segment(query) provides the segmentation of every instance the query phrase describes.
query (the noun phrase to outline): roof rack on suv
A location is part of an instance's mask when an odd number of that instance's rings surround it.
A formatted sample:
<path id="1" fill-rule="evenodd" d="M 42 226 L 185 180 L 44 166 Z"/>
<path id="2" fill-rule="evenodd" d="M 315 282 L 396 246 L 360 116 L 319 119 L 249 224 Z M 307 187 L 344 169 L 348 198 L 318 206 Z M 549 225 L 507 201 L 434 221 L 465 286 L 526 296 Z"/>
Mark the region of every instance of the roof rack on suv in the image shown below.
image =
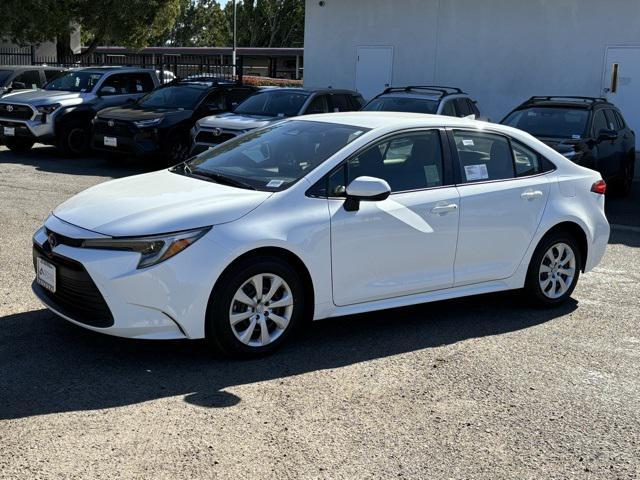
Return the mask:
<path id="1" fill-rule="evenodd" d="M 438 93 L 443 96 L 460 93 L 464 93 L 461 89 L 456 87 L 442 86 L 437 86 L 415 85 L 417 86 L 395 87 L 387 87 L 383 92 L 383 94 L 395 92 L 409 92 L 415 90 L 424 90 Z"/>
<path id="2" fill-rule="evenodd" d="M 599 97 L 573 96 L 533 96 L 528 100 L 524 103 L 529 103 L 537 101 L 564 100 L 575 100 L 579 101 L 592 103 L 603 102 L 608 102 L 607 98 Z"/>

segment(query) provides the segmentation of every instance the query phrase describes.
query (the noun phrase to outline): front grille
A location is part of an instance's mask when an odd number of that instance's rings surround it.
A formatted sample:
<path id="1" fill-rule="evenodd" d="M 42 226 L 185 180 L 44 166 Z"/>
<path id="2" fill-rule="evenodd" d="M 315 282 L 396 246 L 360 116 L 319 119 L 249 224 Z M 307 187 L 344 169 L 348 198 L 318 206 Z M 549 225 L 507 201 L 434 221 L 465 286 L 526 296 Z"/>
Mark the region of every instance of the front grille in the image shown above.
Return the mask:
<path id="1" fill-rule="evenodd" d="M 196 137 L 196 142 L 200 143 L 213 144 L 219 144 L 236 137 L 236 135 L 229 133 L 222 133 L 218 135 L 214 135 L 212 131 L 200 131 Z"/>
<path id="2" fill-rule="evenodd" d="M 94 123 L 94 131 L 97 133 L 109 136 L 129 136 L 136 132 L 136 127 L 132 123 L 123 121 L 114 120 L 96 119 Z"/>
<path id="3" fill-rule="evenodd" d="M 48 251 L 48 244 L 43 248 L 34 243 L 33 254 L 34 269 L 37 268 L 37 257 L 41 257 L 56 266 L 56 292 L 53 293 L 43 288 L 41 290 L 57 309 L 61 313 L 76 321 L 90 326 L 104 328 L 112 326 L 114 322 L 112 314 L 102 295 L 86 270 L 79 262 Z"/>
<path id="4" fill-rule="evenodd" d="M 28 120 L 32 118 L 34 112 L 29 106 L 23 105 L 10 104 L 0 103 L 0 117 L 3 118 L 19 120 Z"/>

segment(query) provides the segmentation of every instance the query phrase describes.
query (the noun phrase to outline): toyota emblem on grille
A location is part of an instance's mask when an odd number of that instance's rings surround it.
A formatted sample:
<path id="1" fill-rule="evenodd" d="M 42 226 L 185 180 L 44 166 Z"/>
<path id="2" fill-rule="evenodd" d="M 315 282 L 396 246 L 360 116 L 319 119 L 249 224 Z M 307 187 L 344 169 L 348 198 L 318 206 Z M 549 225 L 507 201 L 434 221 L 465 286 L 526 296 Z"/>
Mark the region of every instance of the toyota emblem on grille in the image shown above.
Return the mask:
<path id="1" fill-rule="evenodd" d="M 6 111 L 11 112 L 15 109 L 14 108 L 12 105 L 7 105 L 6 107 Z"/>
<path id="2" fill-rule="evenodd" d="M 212 132 L 213 135 L 216 136 L 220 136 L 222 134 L 222 130 L 219 128 L 214 128 Z"/>
<path id="3" fill-rule="evenodd" d="M 109 120 L 108 122 L 108 126 L 111 127 L 115 126 L 114 125 L 114 121 L 113 120 Z"/>
<path id="4" fill-rule="evenodd" d="M 56 237 L 53 233 L 50 233 L 48 236 L 48 241 L 51 249 L 55 248 L 58 244 L 58 241 Z"/>

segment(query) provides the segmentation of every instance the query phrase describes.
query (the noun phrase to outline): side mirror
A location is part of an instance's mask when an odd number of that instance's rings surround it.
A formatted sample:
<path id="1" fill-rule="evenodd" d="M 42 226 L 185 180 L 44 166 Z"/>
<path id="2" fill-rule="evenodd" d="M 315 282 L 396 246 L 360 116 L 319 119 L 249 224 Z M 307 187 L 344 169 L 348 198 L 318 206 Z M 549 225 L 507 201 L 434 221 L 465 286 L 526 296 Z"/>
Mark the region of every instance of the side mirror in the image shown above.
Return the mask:
<path id="1" fill-rule="evenodd" d="M 391 193 L 391 189 L 389 185 L 385 180 L 378 178 L 365 176 L 361 176 L 353 180 L 346 188 L 346 199 L 344 205 L 345 211 L 358 211 L 361 201 L 381 201 L 387 199 Z"/>
<path id="2" fill-rule="evenodd" d="M 98 93 L 100 96 L 104 96 L 115 95 L 117 92 L 115 87 L 109 86 L 105 86 L 100 89 Z"/>
<path id="3" fill-rule="evenodd" d="M 617 139 L 618 137 L 618 132 L 615 130 L 605 129 L 601 129 L 598 135 L 598 141 L 613 141 Z"/>

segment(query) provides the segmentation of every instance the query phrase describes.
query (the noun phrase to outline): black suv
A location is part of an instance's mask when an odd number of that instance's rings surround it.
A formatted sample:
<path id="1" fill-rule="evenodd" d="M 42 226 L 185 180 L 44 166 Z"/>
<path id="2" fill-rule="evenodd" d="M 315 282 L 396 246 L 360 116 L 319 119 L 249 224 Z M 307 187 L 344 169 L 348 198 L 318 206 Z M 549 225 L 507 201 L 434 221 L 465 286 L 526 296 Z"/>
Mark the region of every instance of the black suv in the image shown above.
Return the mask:
<path id="1" fill-rule="evenodd" d="M 576 163 L 599 172 L 614 193 L 625 196 L 630 193 L 634 174 L 635 158 L 635 134 L 628 126 L 619 110 L 604 98 L 563 96 L 534 96 L 519 106 L 505 117 L 501 123 L 528 132 Z"/>
<path id="2" fill-rule="evenodd" d="M 165 164 L 171 165 L 185 161 L 190 149 L 190 131 L 197 120 L 203 117 L 229 111 L 257 90 L 257 87 L 239 85 L 234 82 L 227 82 L 213 78 L 198 77 L 193 79 L 175 80 L 154 90 L 133 104 L 100 111 L 93 122 L 93 147 L 100 150 L 144 156 L 158 154 Z"/>
<path id="3" fill-rule="evenodd" d="M 439 86 L 407 86 L 405 87 L 389 87 L 368 102 L 361 110 L 366 111 L 387 111 L 436 114 L 454 117 L 463 117 L 474 115 L 476 119 L 480 119 L 480 112 L 475 101 L 466 93 L 457 87 Z"/>
<path id="4" fill-rule="evenodd" d="M 49 81 L 65 69 L 60 67 L 38 66 L 3 66 L 0 66 L 0 96 L 17 90 L 34 89 L 41 88 L 45 83 Z"/>

